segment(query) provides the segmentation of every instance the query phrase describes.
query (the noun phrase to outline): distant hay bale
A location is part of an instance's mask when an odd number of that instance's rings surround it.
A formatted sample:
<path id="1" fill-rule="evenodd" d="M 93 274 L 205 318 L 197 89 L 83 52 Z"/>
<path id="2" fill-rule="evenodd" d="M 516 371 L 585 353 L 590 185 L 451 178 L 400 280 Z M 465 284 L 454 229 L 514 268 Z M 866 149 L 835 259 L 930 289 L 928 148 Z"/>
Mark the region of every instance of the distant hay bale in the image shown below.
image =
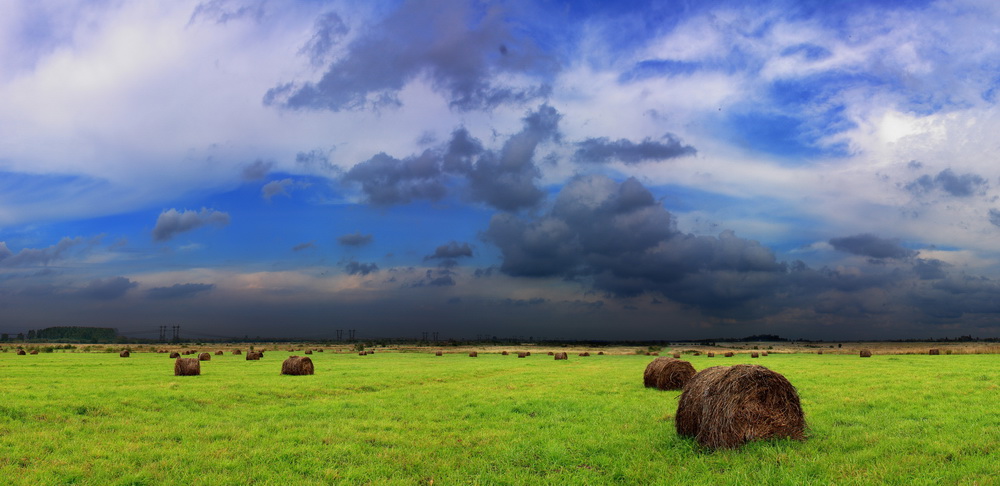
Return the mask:
<path id="1" fill-rule="evenodd" d="M 732 352 L 726 352 L 724 355 L 724 357 L 733 357 L 734 355 L 734 353 Z"/>
<path id="2" fill-rule="evenodd" d="M 529 353 L 523 352 L 518 352 L 518 358 L 525 358 L 528 354 Z"/>
<path id="3" fill-rule="evenodd" d="M 929 355 L 940 355 L 940 350 L 936 348 L 933 348 L 929 350 Z"/>
<path id="4" fill-rule="evenodd" d="M 763 351 L 762 350 L 761 355 L 764 357 L 768 356 L 768 352 L 767 351 Z"/>
<path id="5" fill-rule="evenodd" d="M 859 355 L 863 358 L 871 357 L 872 356 L 872 352 L 869 350 L 865 349 L 860 351 Z"/>
<path id="6" fill-rule="evenodd" d="M 311 359 L 307 357 L 291 356 L 282 363 L 281 374 L 284 375 L 314 375 L 314 368 Z"/>
<path id="7" fill-rule="evenodd" d="M 752 441 L 774 438 L 804 439 L 805 421 L 796 389 L 784 376 L 759 365 L 713 366 L 699 372 L 685 385 L 679 400 L 675 421 L 676 430 L 679 435 L 693 437 L 699 445 L 710 449 L 735 448 Z"/>
<path id="8" fill-rule="evenodd" d="M 124 351 L 120 352 L 120 357 L 125 358 L 130 357 L 130 352 L 126 350 L 127 351 Z"/>
<path id="9" fill-rule="evenodd" d="M 696 352 L 693 353 L 694 356 L 700 356 L 701 354 L 701 353 L 696 351 Z"/>
<path id="10" fill-rule="evenodd" d="M 509 355 L 509 352 L 505 350 L 501 352 L 501 355 L 505 356 Z"/>
<path id="11" fill-rule="evenodd" d="M 200 375 L 200 360 L 193 358 L 182 358 L 178 357 L 175 362 L 174 372 L 175 376 L 195 376 Z"/>
<path id="12" fill-rule="evenodd" d="M 375 354 L 375 350 L 367 350 L 368 355 Z"/>
<path id="13" fill-rule="evenodd" d="M 241 350 L 239 349 L 234 349 L 232 352 L 233 355 L 238 355 L 242 354 Z"/>
<path id="14" fill-rule="evenodd" d="M 32 350 L 29 354 L 31 355 L 35 355 L 39 354 L 39 351 L 37 350 Z"/>
<path id="15" fill-rule="evenodd" d="M 172 352 L 169 354 L 169 358 L 174 359 L 174 358 L 178 358 L 180 357 L 180 353 L 176 352 Z"/>
<path id="16" fill-rule="evenodd" d="M 598 355 L 602 355 L 606 354 L 602 351 L 598 352 Z"/>
<path id="17" fill-rule="evenodd" d="M 531 356 L 531 352 L 530 351 L 526 351 L 528 352 L 525 352 L 526 356 L 530 356 L 529 357 Z"/>
<path id="18" fill-rule="evenodd" d="M 671 354 L 674 359 L 679 359 L 681 356 L 682 355 L 678 352 L 675 352 Z"/>
<path id="19" fill-rule="evenodd" d="M 469 357 L 478 357 L 478 353 L 475 351 L 473 351 L 469 353 Z"/>
<path id="20" fill-rule="evenodd" d="M 558 353 L 554 353 L 554 359 L 557 360 L 568 360 L 568 356 L 566 352 L 560 352 Z"/>
<path id="21" fill-rule="evenodd" d="M 712 358 L 715 357 L 715 353 L 713 352 L 708 352 L 707 355 L 708 358 Z"/>
<path id="22" fill-rule="evenodd" d="M 209 361 L 211 360 L 211 356 L 209 353 L 205 352 L 206 353 L 201 353 L 198 357 L 199 362 L 200 361 Z"/>
<path id="23" fill-rule="evenodd" d="M 18 355 L 24 355 L 28 354 L 22 349 L 18 349 L 16 353 Z"/>
<path id="24" fill-rule="evenodd" d="M 224 355 L 224 351 L 220 350 L 216 352 L 215 355 L 219 356 Z"/>
<path id="25" fill-rule="evenodd" d="M 358 354 L 360 356 L 366 356 L 368 353 L 365 351 L 359 351 Z"/>
<path id="26" fill-rule="evenodd" d="M 755 352 L 751 352 L 751 358 L 757 358 L 759 357 L 759 353 Z"/>
<path id="27" fill-rule="evenodd" d="M 313 351 L 312 350 L 308 350 L 304 352 L 304 354 L 309 355 L 313 354 Z"/>
<path id="28" fill-rule="evenodd" d="M 435 354 L 435 356 L 443 356 L 443 352 L 441 351 L 436 351 Z"/>
<path id="29" fill-rule="evenodd" d="M 555 354 L 553 351 L 549 351 L 547 354 L 547 355 L 552 356 Z"/>
<path id="30" fill-rule="evenodd" d="M 659 353 L 657 352 L 650 352 L 646 354 L 650 356 L 659 356 Z"/>
<path id="31" fill-rule="evenodd" d="M 318 349 L 315 351 L 320 352 L 324 352 L 324 349 L 322 348 Z"/>
<path id="32" fill-rule="evenodd" d="M 656 388 L 662 390 L 678 390 L 683 388 L 688 381 L 694 376 L 696 372 L 694 368 L 689 362 L 669 357 L 658 357 L 649 363 L 646 368 L 643 375 L 643 379 L 645 387 L 650 388 Z"/>
<path id="33" fill-rule="evenodd" d="M 578 355 L 581 357 L 589 357 L 590 355 L 590 353 L 588 352 L 583 352 Z"/>
<path id="34" fill-rule="evenodd" d="M 258 360 L 263 356 L 261 352 L 248 351 L 245 358 L 247 361 L 254 360 Z"/>
<path id="35" fill-rule="evenodd" d="M 818 355 L 822 355 L 823 354 L 823 350 L 818 350 L 817 353 Z"/>

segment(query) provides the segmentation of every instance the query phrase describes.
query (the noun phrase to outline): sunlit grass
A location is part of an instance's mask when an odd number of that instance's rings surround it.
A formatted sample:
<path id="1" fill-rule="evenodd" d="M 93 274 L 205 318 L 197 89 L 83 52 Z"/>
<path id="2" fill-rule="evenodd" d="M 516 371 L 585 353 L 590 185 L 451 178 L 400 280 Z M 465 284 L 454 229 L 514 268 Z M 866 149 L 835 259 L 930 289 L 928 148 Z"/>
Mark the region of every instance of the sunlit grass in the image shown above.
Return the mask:
<path id="1" fill-rule="evenodd" d="M 289 353 L 271 351 L 260 362 L 246 362 L 243 356 L 213 356 L 198 377 L 173 377 L 173 361 L 162 354 L 137 353 L 128 359 L 105 353 L 0 354 L 0 478 L 4 484 L 427 484 L 432 480 L 437 484 L 872 484 L 997 484 L 994 474 L 1000 436 L 1000 357 L 993 355 L 913 356 L 773 355 L 761 359 L 689 357 L 696 368 L 741 362 L 763 364 L 785 375 L 799 390 L 809 427 L 809 440 L 753 443 L 737 451 L 706 452 L 674 433 L 673 418 L 679 393 L 642 388 L 642 373 L 649 356 L 595 356 L 558 361 L 542 354 L 524 358 L 482 353 L 478 356 L 380 353 L 372 356 L 314 353 L 315 376 L 279 376 L 280 363 Z"/>

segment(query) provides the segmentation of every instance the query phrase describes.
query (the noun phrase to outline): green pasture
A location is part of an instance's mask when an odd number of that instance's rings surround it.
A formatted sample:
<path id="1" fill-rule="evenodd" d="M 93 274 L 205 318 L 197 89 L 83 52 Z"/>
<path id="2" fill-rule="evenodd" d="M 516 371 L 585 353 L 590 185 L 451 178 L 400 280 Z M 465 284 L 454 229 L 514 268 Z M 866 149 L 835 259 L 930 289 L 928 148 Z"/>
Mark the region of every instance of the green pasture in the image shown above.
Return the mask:
<path id="1" fill-rule="evenodd" d="M 673 420 L 679 393 L 643 388 L 642 373 L 650 356 L 575 356 L 560 362 L 538 352 L 525 359 L 480 352 L 478 359 L 461 354 L 381 353 L 370 355 L 314 353 L 315 376 L 280 376 L 280 363 L 291 353 L 271 351 L 260 361 L 245 361 L 243 356 L 212 356 L 197 377 L 173 377 L 173 360 L 163 354 L 137 353 L 126 359 L 110 353 L 43 353 L 32 357 L 0 352 L 0 484 L 40 485 L 361 484 L 699 484 L 840 484 L 1000 484 L 1000 355 L 901 356 L 775 355 L 760 358 L 687 356 L 697 370 L 720 364 L 757 363 L 782 373 L 797 387 L 809 427 L 807 441 L 761 441 L 738 450 L 707 452 L 675 434 Z"/>

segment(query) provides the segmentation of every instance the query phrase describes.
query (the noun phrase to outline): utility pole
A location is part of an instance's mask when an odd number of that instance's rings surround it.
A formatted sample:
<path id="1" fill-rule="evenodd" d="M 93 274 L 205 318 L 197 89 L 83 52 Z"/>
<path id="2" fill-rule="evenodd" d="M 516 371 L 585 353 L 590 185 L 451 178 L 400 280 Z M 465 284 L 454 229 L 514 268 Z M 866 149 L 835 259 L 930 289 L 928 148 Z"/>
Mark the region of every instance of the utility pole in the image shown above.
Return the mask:
<path id="1" fill-rule="evenodd" d="M 428 332 L 424 331 L 422 333 L 422 341 L 426 341 L 425 342 L 428 340 Z"/>
<path id="2" fill-rule="evenodd" d="M 355 339 L 355 330 L 353 329 L 349 330 L 348 329 L 349 335 L 349 340 L 352 341 Z"/>
<path id="3" fill-rule="evenodd" d="M 343 336 L 343 331 L 342 329 L 338 329 L 337 331 L 336 329 L 337 340 L 340 341 L 342 340 Z"/>
<path id="4" fill-rule="evenodd" d="M 437 332 L 433 332 L 433 338 L 434 342 L 436 342 L 438 341 L 438 337 L 439 333 Z"/>
<path id="5" fill-rule="evenodd" d="M 172 328 L 173 341 L 176 342 L 180 341 L 180 326 L 178 325 L 174 325 L 176 326 L 171 326 Z"/>
<path id="6" fill-rule="evenodd" d="M 166 327 L 168 326 L 162 325 L 160 326 L 159 327 L 159 341 L 162 342 L 166 342 Z"/>

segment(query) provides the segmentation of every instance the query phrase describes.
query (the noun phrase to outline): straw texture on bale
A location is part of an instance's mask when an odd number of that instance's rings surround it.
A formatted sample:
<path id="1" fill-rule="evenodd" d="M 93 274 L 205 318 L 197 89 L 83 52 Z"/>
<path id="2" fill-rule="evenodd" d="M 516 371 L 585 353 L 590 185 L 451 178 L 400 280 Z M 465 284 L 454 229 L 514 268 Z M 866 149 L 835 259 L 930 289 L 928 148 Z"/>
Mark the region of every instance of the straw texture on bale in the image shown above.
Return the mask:
<path id="1" fill-rule="evenodd" d="M 505 356 L 509 355 L 508 350 L 507 352 L 506 350 L 501 352 L 501 355 Z"/>
<path id="2" fill-rule="evenodd" d="M 598 355 L 602 355 L 606 354 L 602 351 L 598 352 Z"/>
<path id="3" fill-rule="evenodd" d="M 547 355 L 552 356 L 555 354 L 553 351 L 549 351 L 547 354 Z"/>
<path id="4" fill-rule="evenodd" d="M 566 352 L 560 352 L 554 354 L 554 359 L 557 360 L 568 360 L 568 356 Z"/>
<path id="5" fill-rule="evenodd" d="M 178 357 L 175 362 L 174 372 L 175 376 L 195 376 L 200 375 L 200 360 L 193 358 L 182 358 Z"/>
<path id="6" fill-rule="evenodd" d="M 313 351 L 309 350 L 308 350 L 304 352 L 304 354 L 309 355 L 313 354 Z"/>
<path id="7" fill-rule="evenodd" d="M 220 355 L 224 355 L 224 352 L 221 350 L 218 351 L 214 354 L 218 356 Z"/>
<path id="8" fill-rule="evenodd" d="M 38 350 L 33 350 L 28 354 L 35 355 L 39 354 Z"/>
<path id="9" fill-rule="evenodd" d="M 524 358 L 528 355 L 527 354 L 526 352 L 518 352 L 518 358 Z"/>
<path id="10" fill-rule="evenodd" d="M 859 355 L 863 358 L 872 356 L 872 352 L 869 350 L 865 349 L 860 351 Z"/>
<path id="11" fill-rule="evenodd" d="M 768 353 L 765 351 L 764 351 L 760 354 L 764 357 L 768 356 Z"/>
<path id="12" fill-rule="evenodd" d="M 675 352 L 671 354 L 674 359 L 679 359 L 681 357 L 680 353 L 676 352 Z"/>
<path id="13" fill-rule="evenodd" d="M 122 351 L 119 356 L 125 358 L 130 357 L 130 352 L 128 351 Z"/>
<path id="14" fill-rule="evenodd" d="M 643 375 L 643 379 L 645 387 L 650 388 L 656 388 L 662 390 L 681 390 L 685 385 L 696 373 L 695 369 L 689 362 L 669 357 L 658 357 L 648 364 Z"/>
<path id="15" fill-rule="evenodd" d="M 246 354 L 245 360 L 258 360 L 262 357 L 262 353 L 259 352 L 249 351 Z"/>
<path id="16" fill-rule="evenodd" d="M 940 355 L 940 350 L 936 348 L 933 348 L 929 350 L 929 355 Z"/>
<path id="17" fill-rule="evenodd" d="M 18 355 L 25 355 L 27 354 L 23 349 L 19 349 L 16 353 Z"/>
<path id="18" fill-rule="evenodd" d="M 233 355 L 238 355 L 242 354 L 241 350 L 239 349 L 234 349 L 232 352 Z"/>
<path id="19" fill-rule="evenodd" d="M 822 350 L 818 350 L 817 353 L 818 355 L 822 355 L 823 353 L 823 351 Z"/>
<path id="20" fill-rule="evenodd" d="M 478 357 L 478 353 L 475 351 L 469 353 L 469 357 Z"/>
<path id="21" fill-rule="evenodd" d="M 711 352 L 709 352 L 708 354 L 707 352 L 707 357 L 709 357 L 710 358 L 715 357 L 715 353 Z"/>
<path id="22" fill-rule="evenodd" d="M 759 353 L 755 352 L 752 352 L 751 354 L 751 358 L 757 358 L 759 357 Z"/>
<path id="23" fill-rule="evenodd" d="M 579 354 L 579 356 L 584 357 L 589 357 L 590 355 L 590 353 L 588 352 L 583 352 Z"/>
<path id="24" fill-rule="evenodd" d="M 435 354 L 435 356 L 443 356 L 443 352 L 441 351 L 436 351 Z"/>
<path id="25" fill-rule="evenodd" d="M 727 352 L 723 355 L 726 357 L 733 357 L 734 355 L 734 353 L 732 352 Z"/>
<path id="26" fill-rule="evenodd" d="M 307 357 L 291 356 L 282 363 L 281 375 L 314 375 L 314 367 L 310 358 Z"/>
<path id="27" fill-rule="evenodd" d="M 197 358 L 201 361 L 209 361 L 211 360 L 211 356 L 210 354 L 206 352 L 207 353 L 201 353 Z"/>
<path id="28" fill-rule="evenodd" d="M 172 359 L 181 357 L 180 356 L 180 354 L 176 352 L 172 352 L 169 354 L 169 358 L 173 358 Z"/>
<path id="29" fill-rule="evenodd" d="M 750 441 L 778 438 L 804 439 L 805 421 L 796 389 L 784 376 L 759 365 L 712 366 L 696 374 L 685 386 L 679 400 L 674 422 L 678 435 L 693 437 L 699 445 L 712 449 L 737 448 Z"/>

